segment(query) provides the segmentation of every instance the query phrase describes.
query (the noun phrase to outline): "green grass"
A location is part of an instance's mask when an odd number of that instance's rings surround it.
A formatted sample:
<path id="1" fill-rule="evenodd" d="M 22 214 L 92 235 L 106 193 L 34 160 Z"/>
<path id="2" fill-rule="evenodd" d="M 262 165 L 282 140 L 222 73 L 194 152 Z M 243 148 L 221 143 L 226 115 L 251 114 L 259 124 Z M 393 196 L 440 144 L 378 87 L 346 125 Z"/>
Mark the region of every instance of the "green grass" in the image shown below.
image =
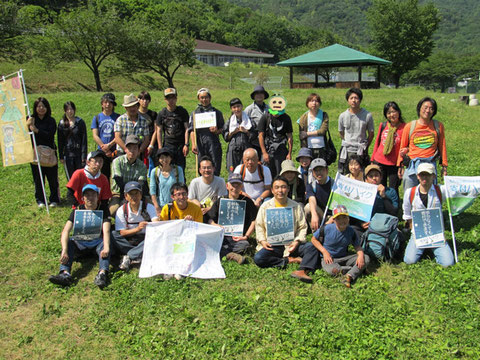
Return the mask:
<path id="1" fill-rule="evenodd" d="M 34 204 L 34 188 L 29 164 L 0 169 L 0 321 L 0 358 L 9 359 L 31 358 L 78 358 L 239 359 L 411 359 L 426 358 L 431 359 L 478 358 L 480 337 L 480 295 L 478 276 L 480 272 L 480 207 L 477 201 L 466 213 L 454 218 L 460 262 L 449 269 L 443 269 L 430 259 L 415 265 L 383 264 L 361 279 L 349 290 L 320 270 L 314 276 L 314 284 L 310 286 L 288 277 L 297 266 L 289 266 L 288 270 L 261 269 L 252 264 L 240 266 L 235 263 L 223 263 L 228 278 L 221 280 L 204 280 L 164 281 L 157 278 L 139 279 L 137 268 L 128 273 L 113 272 L 111 284 L 102 292 L 92 283 L 98 266 L 94 258 L 74 264 L 73 273 L 78 282 L 66 290 L 48 283 L 48 275 L 58 272 L 60 249 L 60 233 L 70 211 L 67 207 L 54 208 L 49 216 Z M 433 96 L 439 103 L 438 118 L 446 127 L 450 175 L 478 175 L 480 155 L 477 123 L 479 108 L 468 107 L 453 101 L 457 95 L 437 94 L 414 88 L 395 90 L 365 90 L 363 106 L 372 112 L 377 126 L 382 119 L 383 104 L 393 99 L 399 103 L 407 120 L 416 119 L 415 108 L 419 99 L 427 95 Z M 229 79 L 219 70 L 206 68 L 184 87 L 180 86 L 179 103 L 191 111 L 195 106 L 196 89 L 207 84 L 211 89 L 214 103 L 227 117 L 229 100 L 236 95 L 249 104 L 250 87 L 241 85 L 233 90 L 229 89 Z M 77 105 L 77 113 L 90 125 L 93 115 L 99 111 L 100 92 L 29 93 L 30 105 L 38 95 L 45 95 L 52 105 L 54 117 L 59 121 L 64 101 L 73 100 Z M 344 90 L 318 90 L 323 102 L 322 108 L 329 113 L 333 139 L 338 147 L 337 117 L 345 109 Z M 295 121 L 305 110 L 305 100 L 310 90 L 284 90 L 284 94 L 288 101 L 287 112 Z M 143 87 L 125 81 L 116 94 L 120 104 L 123 94 L 139 92 Z M 163 105 L 161 91 L 152 90 L 152 109 L 159 110 Z M 193 177 L 193 158 L 188 158 L 188 180 Z M 66 193 L 64 173 L 59 173 L 63 199 Z M 299 149 L 298 131 L 295 127 L 294 153 Z M 95 148 L 90 134 L 89 149 Z M 218 74 L 218 86 L 212 74 Z M 329 175 L 336 173 L 333 165 Z M 40 85 L 30 85 L 39 90 Z"/>

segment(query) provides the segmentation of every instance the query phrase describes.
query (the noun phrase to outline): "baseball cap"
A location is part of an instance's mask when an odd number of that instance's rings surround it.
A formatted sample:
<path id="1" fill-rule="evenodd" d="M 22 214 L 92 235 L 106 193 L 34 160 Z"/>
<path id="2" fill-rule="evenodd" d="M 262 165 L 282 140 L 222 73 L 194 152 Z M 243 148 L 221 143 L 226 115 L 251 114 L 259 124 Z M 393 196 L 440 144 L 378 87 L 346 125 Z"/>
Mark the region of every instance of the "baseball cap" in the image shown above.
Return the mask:
<path id="1" fill-rule="evenodd" d="M 125 146 L 126 146 L 130 144 L 137 144 L 137 146 L 140 142 L 140 141 L 137 135 L 131 134 L 127 136 L 125 142 Z"/>
<path id="2" fill-rule="evenodd" d="M 241 174 L 235 173 L 230 173 L 228 177 L 228 183 L 243 183 L 243 180 Z"/>
<path id="3" fill-rule="evenodd" d="M 381 175 L 382 173 L 381 169 L 378 165 L 374 164 L 372 164 L 368 165 L 365 169 L 365 176 L 367 176 L 370 171 L 375 170 L 379 172 Z"/>
<path id="4" fill-rule="evenodd" d="M 142 188 L 139 182 L 135 181 L 130 181 L 125 185 L 124 192 L 127 193 L 133 190 L 137 190 L 141 192 L 142 192 Z"/>
<path id="5" fill-rule="evenodd" d="M 82 190 L 82 194 L 84 194 L 84 192 L 88 190 L 92 190 L 96 192 L 97 194 L 101 191 L 100 190 L 96 185 L 92 184 L 85 184 L 87 185 L 83 186 Z"/>
<path id="6" fill-rule="evenodd" d="M 164 91 L 164 96 L 166 97 L 170 95 L 177 95 L 177 90 L 174 88 L 166 88 Z"/>
<path id="7" fill-rule="evenodd" d="M 311 170 L 315 169 L 317 167 L 327 167 L 327 164 L 325 160 L 321 158 L 316 158 L 311 162 L 310 167 Z"/>
<path id="8" fill-rule="evenodd" d="M 92 158 L 94 158 L 100 156 L 105 159 L 105 153 L 101 150 L 97 150 L 90 152 L 87 156 L 87 161 L 88 161 Z"/>
<path id="9" fill-rule="evenodd" d="M 428 163 L 424 162 L 418 165 L 417 171 L 416 173 L 418 174 L 423 173 L 436 174 L 435 167 L 432 163 Z"/>
<path id="10" fill-rule="evenodd" d="M 115 95 L 112 93 L 105 93 L 102 97 L 100 102 L 107 101 L 111 103 L 115 106 L 117 105 Z"/>
<path id="11" fill-rule="evenodd" d="M 343 205 L 337 205 L 333 210 L 333 214 L 332 219 L 334 219 L 339 216 L 342 215 L 344 215 L 349 216 L 347 208 Z"/>

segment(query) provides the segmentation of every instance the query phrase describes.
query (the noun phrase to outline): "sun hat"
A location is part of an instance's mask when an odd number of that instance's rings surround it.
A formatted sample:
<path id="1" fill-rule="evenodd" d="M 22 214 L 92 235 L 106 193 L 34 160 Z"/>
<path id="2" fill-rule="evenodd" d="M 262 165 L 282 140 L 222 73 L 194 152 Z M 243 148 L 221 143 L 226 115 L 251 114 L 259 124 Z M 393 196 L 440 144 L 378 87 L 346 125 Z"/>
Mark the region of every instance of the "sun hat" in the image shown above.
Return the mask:
<path id="1" fill-rule="evenodd" d="M 292 171 L 298 174 L 298 171 L 293 161 L 291 160 L 284 160 L 281 165 L 281 170 L 280 174 L 281 176 L 286 172 Z"/>
<path id="2" fill-rule="evenodd" d="M 311 149 L 307 148 L 301 148 L 299 151 L 297 158 L 296 156 L 296 161 L 299 162 L 300 157 L 310 157 L 308 158 L 313 159 L 313 155 L 312 154 Z"/>
<path id="3" fill-rule="evenodd" d="M 269 96 L 268 92 L 265 90 L 263 86 L 259 85 L 256 85 L 254 89 L 250 96 L 253 101 L 256 93 L 263 93 L 265 97 L 266 100 Z"/>
<path id="4" fill-rule="evenodd" d="M 139 101 L 137 97 L 132 93 L 129 95 L 125 95 L 124 97 L 124 101 L 122 105 L 124 107 L 130 107 L 135 105 L 138 104 Z"/>

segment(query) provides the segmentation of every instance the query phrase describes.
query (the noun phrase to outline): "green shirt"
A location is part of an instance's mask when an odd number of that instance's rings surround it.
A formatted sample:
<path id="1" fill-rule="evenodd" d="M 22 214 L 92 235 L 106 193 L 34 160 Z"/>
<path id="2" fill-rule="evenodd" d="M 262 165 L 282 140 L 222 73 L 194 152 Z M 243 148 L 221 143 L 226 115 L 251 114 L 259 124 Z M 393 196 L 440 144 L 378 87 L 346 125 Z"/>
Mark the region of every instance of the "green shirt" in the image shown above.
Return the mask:
<path id="1" fill-rule="evenodd" d="M 121 190 L 119 185 L 115 180 L 116 176 L 123 178 L 123 185 L 131 181 L 147 181 L 147 169 L 143 162 L 138 159 L 132 164 L 129 163 L 126 155 L 122 155 L 113 160 L 112 167 L 112 184 L 111 188 L 113 194 L 120 194 Z"/>

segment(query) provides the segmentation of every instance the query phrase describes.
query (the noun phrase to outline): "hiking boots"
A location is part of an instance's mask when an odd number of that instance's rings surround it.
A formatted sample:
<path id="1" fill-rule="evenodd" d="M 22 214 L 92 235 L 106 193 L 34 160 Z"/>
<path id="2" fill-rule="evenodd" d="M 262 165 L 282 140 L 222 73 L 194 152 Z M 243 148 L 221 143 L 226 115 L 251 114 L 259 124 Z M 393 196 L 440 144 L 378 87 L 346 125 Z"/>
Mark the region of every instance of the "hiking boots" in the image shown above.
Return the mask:
<path id="1" fill-rule="evenodd" d="M 226 259 L 231 261 L 235 261 L 239 264 L 241 265 L 245 263 L 245 257 L 239 254 L 232 252 L 231 252 L 226 255 Z"/>
<path id="2" fill-rule="evenodd" d="M 298 270 L 291 273 L 290 276 L 298 279 L 303 282 L 308 283 L 313 283 L 313 279 L 309 276 L 308 276 L 306 271 L 304 270 Z"/>
<path id="3" fill-rule="evenodd" d="M 54 284 L 62 286 L 69 286 L 73 283 L 73 279 L 71 275 L 67 272 L 62 270 L 59 274 L 50 276 L 48 280 Z"/>

